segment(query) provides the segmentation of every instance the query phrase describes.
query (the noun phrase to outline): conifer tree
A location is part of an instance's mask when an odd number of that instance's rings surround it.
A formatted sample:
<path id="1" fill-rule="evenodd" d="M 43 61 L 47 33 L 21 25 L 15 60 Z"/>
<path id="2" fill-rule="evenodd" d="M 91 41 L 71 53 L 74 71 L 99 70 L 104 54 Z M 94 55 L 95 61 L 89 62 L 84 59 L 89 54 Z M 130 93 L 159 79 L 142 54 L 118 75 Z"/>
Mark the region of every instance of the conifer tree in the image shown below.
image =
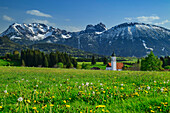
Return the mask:
<path id="1" fill-rule="evenodd" d="M 20 65 L 25 66 L 25 62 L 22 58 L 22 64 Z"/>
<path id="2" fill-rule="evenodd" d="M 69 57 L 67 57 L 66 69 L 67 68 L 71 68 L 72 66 L 72 65 L 71 61 Z"/>
<path id="3" fill-rule="evenodd" d="M 48 61 L 46 56 L 44 56 L 44 58 L 43 62 L 44 66 L 42 67 L 48 67 Z"/>
<path id="4" fill-rule="evenodd" d="M 77 62 L 75 58 L 72 58 L 72 63 L 75 68 L 77 68 Z"/>
<path id="5" fill-rule="evenodd" d="M 95 57 L 93 55 L 91 62 L 92 65 L 95 65 L 96 63 Z"/>
<path id="6" fill-rule="evenodd" d="M 105 56 L 103 59 L 103 63 L 105 66 L 108 62 L 108 60 Z"/>

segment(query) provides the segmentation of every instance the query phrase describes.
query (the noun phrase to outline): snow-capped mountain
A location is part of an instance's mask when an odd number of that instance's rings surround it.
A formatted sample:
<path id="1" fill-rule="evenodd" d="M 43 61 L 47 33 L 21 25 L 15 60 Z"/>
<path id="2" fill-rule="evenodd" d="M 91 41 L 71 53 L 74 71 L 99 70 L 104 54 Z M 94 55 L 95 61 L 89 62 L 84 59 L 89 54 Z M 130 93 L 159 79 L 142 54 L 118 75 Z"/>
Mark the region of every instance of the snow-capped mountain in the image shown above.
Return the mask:
<path id="1" fill-rule="evenodd" d="M 5 36 L 9 37 L 12 41 L 22 44 L 27 44 L 42 43 L 56 43 L 63 44 L 87 51 L 99 54 L 108 55 L 112 54 L 113 49 L 118 56 L 135 56 L 140 57 L 144 56 L 151 51 L 152 51 L 157 55 L 159 56 L 164 55 L 170 55 L 170 30 L 169 30 L 165 28 L 153 25 L 141 23 L 124 23 L 108 29 L 106 27 L 104 24 L 100 23 L 96 25 L 87 25 L 85 30 L 83 30 L 79 32 L 68 32 L 65 30 L 63 30 L 42 24 L 38 23 L 26 24 L 20 24 L 14 23 L 5 31 L 1 34 L 0 33 L 0 37 Z"/>
<path id="2" fill-rule="evenodd" d="M 0 33 L 1 38 L 2 36 L 6 36 L 8 37 L 15 42 L 22 44 L 23 44 L 24 41 L 24 44 L 28 44 L 32 43 L 31 44 L 42 40 L 46 40 L 47 43 L 54 43 L 60 40 L 65 39 L 70 38 L 72 34 L 71 32 L 68 32 L 65 30 L 56 29 L 56 28 L 43 24 L 38 23 L 26 24 L 21 24 L 15 23 L 11 25 L 10 25 L 8 29 L 4 32 L 1 35 Z M 48 41 L 47 39 L 48 37 Z"/>

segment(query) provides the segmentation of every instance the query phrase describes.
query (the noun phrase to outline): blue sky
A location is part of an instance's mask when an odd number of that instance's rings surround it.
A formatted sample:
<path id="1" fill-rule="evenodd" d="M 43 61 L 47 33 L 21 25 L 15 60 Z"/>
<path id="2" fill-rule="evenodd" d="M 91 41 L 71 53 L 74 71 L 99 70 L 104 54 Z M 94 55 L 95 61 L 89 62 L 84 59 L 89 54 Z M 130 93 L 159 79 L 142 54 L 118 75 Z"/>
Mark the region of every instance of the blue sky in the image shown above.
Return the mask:
<path id="1" fill-rule="evenodd" d="M 81 30 L 85 28 L 87 24 L 97 24 L 101 22 L 105 24 L 108 29 L 116 25 L 126 22 L 140 22 L 158 25 L 163 27 L 170 28 L 170 0 L 0 0 L 0 33 L 7 29 L 9 25 L 15 22 L 20 23 L 31 23 L 35 22 L 44 23 L 60 29 L 65 29 L 69 31 L 77 31 Z"/>

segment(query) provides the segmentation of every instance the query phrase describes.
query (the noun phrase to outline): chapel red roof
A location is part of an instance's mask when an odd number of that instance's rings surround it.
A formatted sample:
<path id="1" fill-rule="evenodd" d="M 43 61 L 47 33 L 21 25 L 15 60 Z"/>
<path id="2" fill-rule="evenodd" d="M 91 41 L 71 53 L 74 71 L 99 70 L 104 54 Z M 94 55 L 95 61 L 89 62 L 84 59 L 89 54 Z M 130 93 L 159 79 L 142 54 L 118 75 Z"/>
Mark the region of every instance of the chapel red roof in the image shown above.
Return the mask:
<path id="1" fill-rule="evenodd" d="M 122 69 L 124 65 L 122 64 L 124 63 L 116 63 L 117 70 L 118 69 Z M 111 67 L 111 63 L 109 63 L 108 62 L 107 67 Z"/>

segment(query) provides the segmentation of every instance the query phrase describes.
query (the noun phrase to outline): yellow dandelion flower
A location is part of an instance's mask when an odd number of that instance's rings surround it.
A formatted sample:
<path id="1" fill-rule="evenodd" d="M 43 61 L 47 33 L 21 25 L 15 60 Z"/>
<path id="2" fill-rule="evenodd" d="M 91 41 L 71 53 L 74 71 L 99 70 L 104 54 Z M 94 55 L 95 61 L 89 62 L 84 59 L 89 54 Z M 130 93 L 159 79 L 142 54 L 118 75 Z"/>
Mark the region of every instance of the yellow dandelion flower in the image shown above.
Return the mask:
<path id="1" fill-rule="evenodd" d="M 36 110 L 38 108 L 34 107 L 32 109 Z"/>
<path id="2" fill-rule="evenodd" d="M 122 90 L 125 88 L 121 87 L 121 91 Z"/>
<path id="3" fill-rule="evenodd" d="M 66 100 L 62 101 L 65 103 L 66 103 Z"/>
<path id="4" fill-rule="evenodd" d="M 159 109 L 160 109 L 160 106 L 156 107 Z"/>
<path id="5" fill-rule="evenodd" d="M 51 104 L 49 105 L 52 107 L 55 105 Z"/>
<path id="6" fill-rule="evenodd" d="M 115 85 L 114 88 L 117 88 Z"/>
<path id="7" fill-rule="evenodd" d="M 46 107 L 47 107 L 47 105 L 43 106 Z"/>
<path id="8" fill-rule="evenodd" d="M 52 98 L 55 98 L 55 96 L 52 96 Z"/>
<path id="9" fill-rule="evenodd" d="M 29 100 L 26 101 L 29 103 L 31 103 L 31 101 Z"/>
<path id="10" fill-rule="evenodd" d="M 92 112 L 92 110 L 89 111 Z"/>
<path id="11" fill-rule="evenodd" d="M 80 113 L 84 113 L 82 112 L 80 111 Z"/>
<path id="12" fill-rule="evenodd" d="M 152 113 L 156 111 L 151 110 Z"/>
<path id="13" fill-rule="evenodd" d="M 96 106 L 96 108 L 105 107 L 107 106 L 104 105 L 100 105 Z"/>
<path id="14" fill-rule="evenodd" d="M 42 109 L 44 109 L 44 106 L 42 106 Z"/>
<path id="15" fill-rule="evenodd" d="M 0 109 L 2 109 L 2 106 L 0 106 Z"/>
<path id="16" fill-rule="evenodd" d="M 106 110 L 102 109 L 103 112 Z"/>
<path id="17" fill-rule="evenodd" d="M 70 107 L 70 105 L 66 105 L 66 107 Z"/>
<path id="18" fill-rule="evenodd" d="M 109 112 L 107 109 L 106 112 Z"/>
<path id="19" fill-rule="evenodd" d="M 71 98 L 68 99 L 71 100 Z"/>
<path id="20" fill-rule="evenodd" d="M 34 103 L 36 103 L 36 100 L 34 100 Z"/>
<path id="21" fill-rule="evenodd" d="M 150 106 L 149 108 L 151 109 L 153 107 Z"/>
<path id="22" fill-rule="evenodd" d="M 102 92 L 105 93 L 105 91 Z"/>

